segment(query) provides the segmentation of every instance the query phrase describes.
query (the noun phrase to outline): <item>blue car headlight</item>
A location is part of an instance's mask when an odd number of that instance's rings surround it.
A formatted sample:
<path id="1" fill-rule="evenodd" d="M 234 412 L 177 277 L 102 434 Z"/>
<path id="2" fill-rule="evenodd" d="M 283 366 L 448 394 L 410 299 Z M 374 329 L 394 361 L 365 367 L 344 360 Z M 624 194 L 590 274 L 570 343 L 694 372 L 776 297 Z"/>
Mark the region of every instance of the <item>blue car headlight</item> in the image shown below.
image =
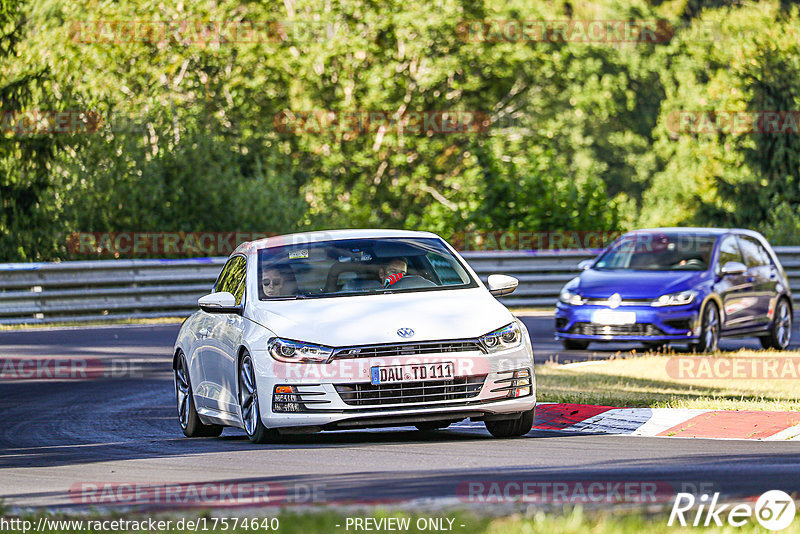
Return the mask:
<path id="1" fill-rule="evenodd" d="M 283 339 L 275 337 L 268 340 L 267 347 L 269 353 L 275 360 L 286 363 L 326 363 L 333 353 L 333 348 L 304 342 Z"/>
<path id="2" fill-rule="evenodd" d="M 651 303 L 651 306 L 659 307 L 666 306 L 676 306 L 689 304 L 694 300 L 698 293 L 696 290 L 687 290 L 685 291 L 662 295 Z"/>
<path id="3" fill-rule="evenodd" d="M 584 301 L 581 295 L 570 290 L 565 288 L 561 292 L 559 296 L 560 301 L 566 304 L 575 305 L 583 305 Z"/>
<path id="4" fill-rule="evenodd" d="M 498 352 L 520 346 L 522 342 L 522 337 L 521 330 L 515 321 L 501 328 L 487 334 L 480 338 L 481 343 L 488 353 Z"/>

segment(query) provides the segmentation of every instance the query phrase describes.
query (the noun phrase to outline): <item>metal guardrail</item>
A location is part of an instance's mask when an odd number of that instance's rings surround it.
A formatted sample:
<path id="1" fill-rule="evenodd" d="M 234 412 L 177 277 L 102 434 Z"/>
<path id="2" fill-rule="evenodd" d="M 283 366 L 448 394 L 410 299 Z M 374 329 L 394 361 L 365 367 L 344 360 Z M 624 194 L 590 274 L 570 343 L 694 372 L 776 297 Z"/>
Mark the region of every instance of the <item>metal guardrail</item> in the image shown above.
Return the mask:
<path id="1" fill-rule="evenodd" d="M 118 260 L 17 264 L 0 264 L 0 324 L 56 323 L 70 321 L 86 321 L 125 318 L 184 317 L 197 309 L 197 299 L 209 291 L 227 258 L 201 258 L 181 260 Z M 561 287 L 578 273 L 577 263 L 598 254 L 597 250 L 570 250 L 566 251 L 523 251 L 467 252 L 461 253 L 483 280 L 493 273 L 510 274 L 521 281 L 515 293 L 500 300 L 510 307 L 549 307 L 554 305 Z M 800 247 L 775 247 L 789 278 L 795 301 L 800 309 Z"/>

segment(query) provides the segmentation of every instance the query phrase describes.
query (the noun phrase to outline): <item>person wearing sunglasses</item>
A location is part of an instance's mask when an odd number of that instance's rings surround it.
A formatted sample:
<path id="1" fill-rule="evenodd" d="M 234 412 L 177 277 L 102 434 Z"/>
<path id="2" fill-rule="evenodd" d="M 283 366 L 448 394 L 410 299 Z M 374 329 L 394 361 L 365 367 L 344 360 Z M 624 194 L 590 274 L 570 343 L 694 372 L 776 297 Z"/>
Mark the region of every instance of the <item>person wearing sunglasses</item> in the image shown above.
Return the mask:
<path id="1" fill-rule="evenodd" d="M 279 296 L 283 294 L 284 284 L 285 280 L 281 273 L 278 269 L 268 268 L 263 271 L 261 282 L 262 288 L 264 295 L 268 297 Z"/>

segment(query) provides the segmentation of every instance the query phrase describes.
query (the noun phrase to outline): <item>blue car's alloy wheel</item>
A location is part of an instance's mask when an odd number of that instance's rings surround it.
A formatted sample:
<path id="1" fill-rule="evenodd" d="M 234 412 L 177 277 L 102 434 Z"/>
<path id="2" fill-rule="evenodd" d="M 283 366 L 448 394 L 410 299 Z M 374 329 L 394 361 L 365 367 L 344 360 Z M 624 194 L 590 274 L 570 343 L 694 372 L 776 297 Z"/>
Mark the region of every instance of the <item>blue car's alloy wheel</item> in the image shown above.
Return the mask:
<path id="1" fill-rule="evenodd" d="M 792 313 L 788 302 L 785 298 L 781 298 L 777 304 L 773 321 L 768 335 L 760 338 L 761 343 L 764 348 L 772 348 L 778 350 L 783 350 L 787 348 L 791 341 L 792 319 Z"/>
<path id="2" fill-rule="evenodd" d="M 713 302 L 709 302 L 706 306 L 703 313 L 701 327 L 701 333 L 699 342 L 695 344 L 691 347 L 697 352 L 710 353 L 717 351 L 720 334 L 720 318 L 717 306 Z"/>

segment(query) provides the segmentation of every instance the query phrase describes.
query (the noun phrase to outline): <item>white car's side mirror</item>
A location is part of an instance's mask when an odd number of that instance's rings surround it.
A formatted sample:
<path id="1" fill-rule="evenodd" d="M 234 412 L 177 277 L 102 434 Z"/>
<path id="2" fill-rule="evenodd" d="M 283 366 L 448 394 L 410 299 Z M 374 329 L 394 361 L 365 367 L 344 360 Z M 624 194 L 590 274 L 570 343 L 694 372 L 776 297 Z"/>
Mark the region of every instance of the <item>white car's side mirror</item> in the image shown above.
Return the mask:
<path id="1" fill-rule="evenodd" d="M 587 260 L 582 260 L 577 266 L 578 270 L 581 271 L 587 270 L 593 263 L 595 261 L 592 259 L 585 259 Z"/>
<path id="2" fill-rule="evenodd" d="M 519 283 L 518 279 L 510 276 L 497 274 L 493 274 L 488 277 L 488 287 L 491 294 L 495 296 L 502 296 L 512 294 L 517 287 Z"/>
<path id="3" fill-rule="evenodd" d="M 234 313 L 241 314 L 242 308 L 236 305 L 236 300 L 233 294 L 229 292 L 216 292 L 204 296 L 198 299 L 198 306 L 204 311 L 211 313 Z"/>

